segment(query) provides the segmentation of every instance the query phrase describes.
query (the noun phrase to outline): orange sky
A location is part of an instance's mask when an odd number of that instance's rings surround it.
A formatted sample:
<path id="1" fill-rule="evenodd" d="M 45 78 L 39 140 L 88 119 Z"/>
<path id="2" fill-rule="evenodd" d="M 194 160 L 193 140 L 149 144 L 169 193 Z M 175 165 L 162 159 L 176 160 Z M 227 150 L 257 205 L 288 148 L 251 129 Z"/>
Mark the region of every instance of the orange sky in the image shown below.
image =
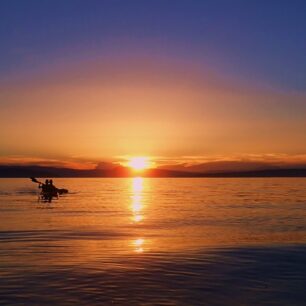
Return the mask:
<path id="1" fill-rule="evenodd" d="M 157 160 L 177 161 L 189 155 L 195 160 L 215 159 L 219 156 L 231 159 L 241 156 L 257 155 L 265 159 L 267 154 L 290 157 L 304 154 L 306 150 L 305 96 L 301 94 L 278 92 L 259 87 L 246 86 L 243 82 L 212 73 L 209 69 L 198 69 L 191 65 L 149 60 L 120 60 L 112 62 L 84 62 L 77 65 L 53 69 L 52 73 L 37 76 L 22 82 L 7 83 L 1 87 L 0 100 L 4 101 L 0 115 L 1 163 L 35 162 L 42 164 L 57 164 L 63 162 L 74 167 L 93 167 L 98 161 L 109 160 L 121 160 L 128 156 L 151 156 Z"/>

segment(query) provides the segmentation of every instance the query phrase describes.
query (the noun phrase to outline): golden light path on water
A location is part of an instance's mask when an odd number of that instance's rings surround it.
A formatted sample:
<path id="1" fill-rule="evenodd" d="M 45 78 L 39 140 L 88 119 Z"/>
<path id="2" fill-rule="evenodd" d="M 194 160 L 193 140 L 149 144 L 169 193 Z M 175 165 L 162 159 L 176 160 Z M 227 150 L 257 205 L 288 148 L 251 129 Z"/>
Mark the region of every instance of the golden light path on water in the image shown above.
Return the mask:
<path id="1" fill-rule="evenodd" d="M 133 213 L 132 219 L 133 223 L 140 223 L 144 218 L 143 213 L 142 215 L 143 209 L 143 194 L 142 196 L 144 185 L 144 181 L 142 177 L 136 177 L 132 179 L 132 184 L 131 207 L 132 215 Z M 144 251 L 143 247 L 145 240 L 146 239 L 140 238 L 137 239 L 132 241 L 135 248 L 135 252 L 140 253 Z"/>

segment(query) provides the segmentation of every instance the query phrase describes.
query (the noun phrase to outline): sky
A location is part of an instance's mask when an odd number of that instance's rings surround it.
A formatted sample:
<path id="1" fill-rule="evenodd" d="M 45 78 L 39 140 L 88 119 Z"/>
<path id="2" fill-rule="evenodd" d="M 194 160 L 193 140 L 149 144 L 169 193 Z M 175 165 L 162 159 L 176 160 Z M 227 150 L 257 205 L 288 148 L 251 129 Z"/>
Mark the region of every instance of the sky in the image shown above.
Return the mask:
<path id="1" fill-rule="evenodd" d="M 35 0 L 2 0 L 0 6 L 0 164 L 25 164 L 58 165 L 80 168 L 92 168 L 107 162 L 123 162 L 131 156 L 150 156 L 157 166 L 232 161 L 292 163 L 306 164 L 306 38 L 306 2 L 298 0 L 290 1 L 275 0 L 263 1 L 148 0 L 87 0 Z"/>

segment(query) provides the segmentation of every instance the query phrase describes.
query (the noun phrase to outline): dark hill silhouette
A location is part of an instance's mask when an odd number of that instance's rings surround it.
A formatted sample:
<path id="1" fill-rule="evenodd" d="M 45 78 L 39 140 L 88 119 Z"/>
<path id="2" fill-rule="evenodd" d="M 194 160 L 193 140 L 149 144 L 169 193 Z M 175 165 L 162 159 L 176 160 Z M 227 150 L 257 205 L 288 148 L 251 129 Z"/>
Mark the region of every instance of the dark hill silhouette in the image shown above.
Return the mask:
<path id="1" fill-rule="evenodd" d="M 194 172 L 180 171 L 156 168 L 157 169 L 150 169 L 137 173 L 126 167 L 120 166 L 116 166 L 112 168 L 102 169 L 97 168 L 95 169 L 84 170 L 63 168 L 36 166 L 0 166 L 0 177 L 5 178 L 42 177 L 40 178 L 49 177 L 124 177 L 131 177 L 136 175 L 140 175 L 144 177 L 306 177 L 306 169 L 299 168 L 289 169 L 271 169 L 247 171 L 215 172 L 201 172 L 203 173 Z"/>
<path id="2" fill-rule="evenodd" d="M 0 166 L 0 177 L 62 177 L 127 177 L 131 174 L 129 169 L 121 166 L 117 166 L 110 169 L 90 169 L 86 170 L 65 168 L 52 167 L 36 166 Z"/>

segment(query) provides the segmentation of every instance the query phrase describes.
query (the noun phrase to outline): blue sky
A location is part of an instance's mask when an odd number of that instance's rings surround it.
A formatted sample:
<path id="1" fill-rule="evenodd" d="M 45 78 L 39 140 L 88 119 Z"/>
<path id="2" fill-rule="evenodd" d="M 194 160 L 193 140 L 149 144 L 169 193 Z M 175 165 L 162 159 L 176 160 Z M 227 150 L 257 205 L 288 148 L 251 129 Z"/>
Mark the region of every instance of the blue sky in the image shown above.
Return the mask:
<path id="1" fill-rule="evenodd" d="M 208 63 L 213 69 L 250 82 L 257 82 L 280 89 L 305 91 L 306 51 L 306 2 L 297 0 L 291 1 L 274 0 L 266 1 L 210 1 L 178 0 L 174 1 L 146 0 L 139 1 L 129 0 L 90 1 L 68 0 L 63 1 L 51 0 L 32 1 L 11 0 L 0 2 L 0 38 L 1 42 L 0 61 L 1 78 L 13 78 L 17 75 L 31 73 L 40 69 L 49 63 L 56 64 L 65 61 L 78 61 L 105 54 L 115 54 L 123 56 L 133 56 L 134 50 L 145 52 L 150 56 L 163 56 L 180 60 L 194 61 Z"/>

